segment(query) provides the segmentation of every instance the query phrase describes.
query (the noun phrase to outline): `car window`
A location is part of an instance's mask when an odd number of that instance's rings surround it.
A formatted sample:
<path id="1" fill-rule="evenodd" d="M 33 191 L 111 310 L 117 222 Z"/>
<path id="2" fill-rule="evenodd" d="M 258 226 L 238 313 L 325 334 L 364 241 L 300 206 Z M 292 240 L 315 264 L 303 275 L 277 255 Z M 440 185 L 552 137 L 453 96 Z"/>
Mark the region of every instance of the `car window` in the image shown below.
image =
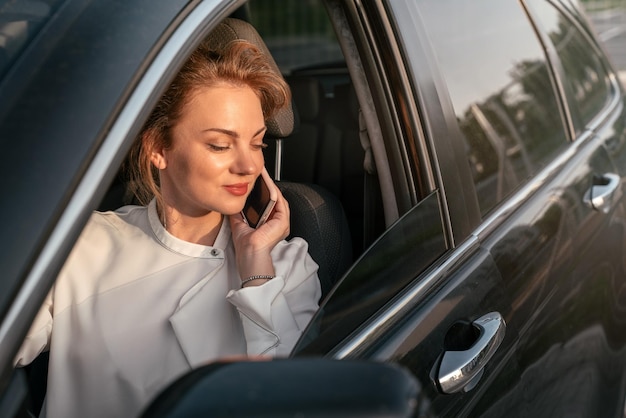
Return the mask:
<path id="1" fill-rule="evenodd" d="M 434 192 L 422 201 L 401 218 L 375 242 L 355 264 L 325 301 L 315 316 L 295 349 L 294 353 L 326 353 L 363 324 L 367 323 L 379 309 L 389 302 L 404 288 L 446 251 L 446 244 L 441 219 L 438 193 Z"/>
<path id="2" fill-rule="evenodd" d="M 561 61 L 565 75 L 565 81 L 569 86 L 572 94 L 569 105 L 582 122 L 575 127 L 578 135 L 608 103 L 611 96 L 609 76 L 596 49 L 590 44 L 583 33 L 577 29 L 575 25 L 550 3 L 546 1 L 530 0 L 529 4 L 535 12 L 535 17 L 548 35 Z"/>
<path id="3" fill-rule="evenodd" d="M 278 0 L 256 0 L 250 3 L 250 20 L 264 40 L 283 75 L 297 77 L 312 77 L 320 81 L 325 97 L 330 98 L 335 97 L 335 86 L 349 84 L 350 80 L 343 55 L 333 27 L 321 0 L 300 1 Z"/>
<path id="4" fill-rule="evenodd" d="M 49 19 L 62 2 L 61 0 L 52 0 L 40 1 L 34 0 L 32 1 L 0 1 L 0 76 L 2 76 L 19 56 L 29 43 L 37 34 L 41 28 Z"/>
<path id="5" fill-rule="evenodd" d="M 481 213 L 483 216 L 548 163 L 568 143 L 548 67 L 541 45 L 521 7 L 513 7 L 500 0 L 484 0 L 481 7 L 475 7 L 462 0 L 450 1 L 427 0 L 419 3 L 425 26 L 430 38 L 443 76 L 446 82 L 459 125 L 464 136 L 467 157 L 471 168 Z M 483 10 L 491 10 L 488 15 Z"/>
<path id="6" fill-rule="evenodd" d="M 344 59 L 331 23 L 328 18 L 326 10 L 321 1 L 256 0 L 250 3 L 250 21 L 260 33 L 282 72 L 287 75 L 299 69 L 319 67 L 331 67 L 335 64 L 343 65 Z"/>

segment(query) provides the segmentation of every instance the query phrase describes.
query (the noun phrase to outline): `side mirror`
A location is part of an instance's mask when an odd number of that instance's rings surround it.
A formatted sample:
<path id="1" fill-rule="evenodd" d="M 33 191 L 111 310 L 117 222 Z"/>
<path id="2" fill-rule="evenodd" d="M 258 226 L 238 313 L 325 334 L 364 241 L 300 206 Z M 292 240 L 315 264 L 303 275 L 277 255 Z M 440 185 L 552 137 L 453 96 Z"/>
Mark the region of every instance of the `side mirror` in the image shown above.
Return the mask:
<path id="1" fill-rule="evenodd" d="M 428 406 L 420 396 L 420 386 L 414 377 L 404 369 L 395 364 L 346 360 L 333 360 L 318 358 L 299 358 L 295 359 L 214 363 L 194 370 L 183 376 L 166 388 L 144 412 L 142 418 L 209 417 L 307 417 L 423 417 Z"/>

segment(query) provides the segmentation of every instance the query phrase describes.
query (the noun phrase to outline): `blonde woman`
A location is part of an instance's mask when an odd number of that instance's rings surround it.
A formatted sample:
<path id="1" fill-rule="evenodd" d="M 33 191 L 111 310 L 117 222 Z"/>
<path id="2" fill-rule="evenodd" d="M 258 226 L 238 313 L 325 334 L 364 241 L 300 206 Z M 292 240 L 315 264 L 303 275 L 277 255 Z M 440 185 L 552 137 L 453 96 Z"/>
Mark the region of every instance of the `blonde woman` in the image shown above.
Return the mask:
<path id="1" fill-rule="evenodd" d="M 50 350 L 48 389 L 43 414 L 52 417 L 129 417 L 138 415 L 150 400 L 171 381 L 192 368 L 219 358 L 237 355 L 287 355 L 316 310 L 321 293 L 315 262 L 309 257 L 307 243 L 298 237 L 286 242 L 289 231 L 289 205 L 279 193 L 274 211 L 267 222 L 255 230 L 247 225 L 240 214 L 248 194 L 265 165 L 263 157 L 265 120 L 290 101 L 289 89 L 282 77 L 271 69 L 266 56 L 246 41 L 234 41 L 218 52 L 202 46 L 195 51 L 154 110 L 131 152 L 132 184 L 143 206 L 125 206 L 113 212 L 93 214 L 37 317 L 15 363 L 25 366 L 44 350 Z"/>

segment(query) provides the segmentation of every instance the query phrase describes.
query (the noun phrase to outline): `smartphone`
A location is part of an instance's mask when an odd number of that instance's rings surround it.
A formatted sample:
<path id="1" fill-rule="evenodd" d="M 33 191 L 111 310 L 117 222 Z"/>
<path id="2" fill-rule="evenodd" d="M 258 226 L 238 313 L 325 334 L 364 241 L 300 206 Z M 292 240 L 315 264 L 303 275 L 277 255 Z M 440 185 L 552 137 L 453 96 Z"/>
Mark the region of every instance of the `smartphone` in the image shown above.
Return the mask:
<path id="1" fill-rule="evenodd" d="M 262 173 L 258 176 L 253 188 L 247 199 L 242 212 L 243 217 L 247 224 L 253 228 L 257 228 L 267 221 L 276 203 L 278 195 L 276 187 L 265 168 L 263 168 Z"/>

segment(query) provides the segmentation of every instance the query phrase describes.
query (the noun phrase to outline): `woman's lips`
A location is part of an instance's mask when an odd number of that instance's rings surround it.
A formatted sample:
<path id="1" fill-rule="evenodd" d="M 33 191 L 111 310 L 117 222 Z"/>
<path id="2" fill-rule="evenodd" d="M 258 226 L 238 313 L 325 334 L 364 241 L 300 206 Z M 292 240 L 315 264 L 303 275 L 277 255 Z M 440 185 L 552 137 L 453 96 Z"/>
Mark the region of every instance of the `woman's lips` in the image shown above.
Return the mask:
<path id="1" fill-rule="evenodd" d="M 248 183 L 239 183 L 241 184 L 237 184 L 227 185 L 223 187 L 230 193 L 235 196 L 242 196 L 246 194 L 248 190 Z"/>

